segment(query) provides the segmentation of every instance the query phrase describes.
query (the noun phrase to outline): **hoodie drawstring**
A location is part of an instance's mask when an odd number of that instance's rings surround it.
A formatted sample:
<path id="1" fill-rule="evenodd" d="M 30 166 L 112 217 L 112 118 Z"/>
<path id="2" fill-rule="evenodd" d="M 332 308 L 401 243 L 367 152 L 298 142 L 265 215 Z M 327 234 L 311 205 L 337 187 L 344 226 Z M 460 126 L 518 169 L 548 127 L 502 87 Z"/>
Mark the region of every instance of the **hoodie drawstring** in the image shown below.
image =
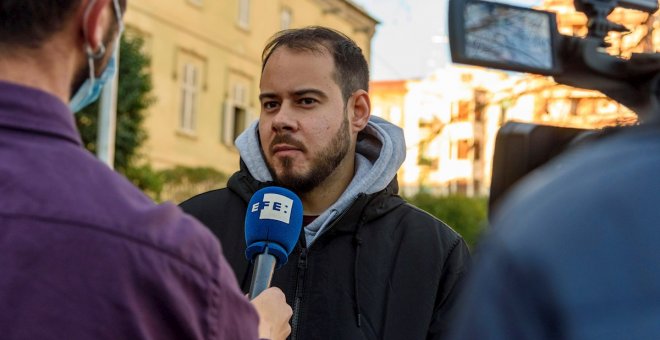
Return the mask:
<path id="1" fill-rule="evenodd" d="M 356 320 L 358 328 L 362 327 L 361 326 L 361 316 L 359 294 L 359 263 L 360 249 L 362 242 L 362 240 L 358 234 L 357 229 L 354 238 L 355 250 L 356 248 L 354 267 L 354 286 L 355 302 L 354 306 L 356 315 Z M 358 230 L 363 222 L 361 221 L 358 227 Z"/>

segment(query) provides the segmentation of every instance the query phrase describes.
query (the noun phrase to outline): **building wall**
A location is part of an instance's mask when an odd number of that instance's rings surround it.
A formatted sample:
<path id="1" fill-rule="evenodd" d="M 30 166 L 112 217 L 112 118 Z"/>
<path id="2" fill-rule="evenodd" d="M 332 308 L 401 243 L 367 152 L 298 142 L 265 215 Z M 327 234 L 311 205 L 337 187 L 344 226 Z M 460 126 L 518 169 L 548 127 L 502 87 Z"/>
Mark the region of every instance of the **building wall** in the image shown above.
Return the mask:
<path id="1" fill-rule="evenodd" d="M 258 98 L 262 48 L 270 37 L 280 29 L 317 25 L 332 27 L 348 35 L 362 48 L 369 61 L 372 39 L 377 21 L 353 3 L 346 0 L 173 0 L 169 1 L 141 0 L 131 1 L 125 18 L 129 34 L 137 34 L 145 39 L 145 51 L 151 58 L 150 70 L 154 87 L 155 104 L 148 111 L 145 126 L 149 136 L 142 152 L 155 168 L 169 168 L 177 165 L 192 166 L 209 166 L 230 174 L 238 168 L 238 154 L 233 144 L 233 138 L 259 116 Z M 288 15 L 288 27 L 282 23 L 285 11 Z M 242 7 L 247 9 L 243 17 L 246 21 L 239 20 Z"/>
<path id="2" fill-rule="evenodd" d="M 490 173 L 484 171 L 486 141 L 485 134 L 486 105 L 482 102 L 489 98 L 480 98 L 507 77 L 502 72 L 471 67 L 451 66 L 437 71 L 430 76 L 420 80 L 390 81 L 372 81 L 370 90 L 373 113 L 383 117 L 403 128 L 407 147 L 407 155 L 398 175 L 400 190 L 404 195 L 413 195 L 421 190 L 436 194 L 462 193 L 468 195 L 483 195 L 487 194 Z M 475 109 L 478 95 L 480 106 L 480 120 L 477 117 Z M 400 118 L 395 118 L 387 114 L 395 107 Z M 489 133 L 495 134 L 496 130 L 490 128 Z"/>
<path id="3" fill-rule="evenodd" d="M 409 88 L 415 84 L 415 80 L 396 80 L 392 81 L 374 81 L 370 82 L 370 94 L 372 115 L 381 117 L 402 128 L 404 132 L 407 154 L 404 164 L 400 168 L 397 175 L 401 192 L 407 194 L 408 183 L 415 183 L 419 177 L 419 169 L 416 165 L 416 160 L 418 156 L 417 150 L 414 146 L 418 143 L 419 135 L 419 124 L 415 117 L 407 113 L 408 111 L 406 101 Z"/>

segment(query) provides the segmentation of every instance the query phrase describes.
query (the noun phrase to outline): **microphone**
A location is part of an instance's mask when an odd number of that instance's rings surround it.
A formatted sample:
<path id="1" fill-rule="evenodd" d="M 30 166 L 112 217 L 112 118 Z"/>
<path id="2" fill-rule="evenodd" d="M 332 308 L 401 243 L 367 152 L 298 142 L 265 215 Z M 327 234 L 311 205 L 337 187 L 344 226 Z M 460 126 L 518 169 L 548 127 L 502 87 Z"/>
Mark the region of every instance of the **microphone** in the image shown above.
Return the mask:
<path id="1" fill-rule="evenodd" d="M 249 202 L 245 220 L 246 258 L 255 264 L 248 297 L 252 299 L 269 287 L 274 269 L 280 267 L 285 264 L 298 239 L 302 226 L 303 209 L 301 201 L 297 195 L 285 188 L 274 186 L 270 186 L 256 191 Z"/>

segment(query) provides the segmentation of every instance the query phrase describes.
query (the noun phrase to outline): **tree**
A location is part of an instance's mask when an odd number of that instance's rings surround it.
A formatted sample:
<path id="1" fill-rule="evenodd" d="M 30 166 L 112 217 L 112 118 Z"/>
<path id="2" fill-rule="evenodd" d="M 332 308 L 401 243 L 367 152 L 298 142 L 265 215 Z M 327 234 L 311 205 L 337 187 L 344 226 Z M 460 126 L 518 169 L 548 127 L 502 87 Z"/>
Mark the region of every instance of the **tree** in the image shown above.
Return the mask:
<path id="1" fill-rule="evenodd" d="M 146 163 L 140 163 L 141 159 L 138 151 L 148 136 L 143 126 L 147 108 L 154 102 L 154 98 L 151 94 L 152 84 L 150 75 L 147 71 L 150 63 L 150 58 L 141 52 L 144 42 L 142 38 L 136 35 L 123 34 L 120 44 L 119 71 L 119 82 L 117 107 L 114 165 L 115 169 L 152 196 L 157 196 L 162 188 L 162 178 Z M 76 114 L 76 122 L 82 138 L 84 146 L 92 153 L 96 153 L 97 143 L 99 101 L 96 102 Z"/>

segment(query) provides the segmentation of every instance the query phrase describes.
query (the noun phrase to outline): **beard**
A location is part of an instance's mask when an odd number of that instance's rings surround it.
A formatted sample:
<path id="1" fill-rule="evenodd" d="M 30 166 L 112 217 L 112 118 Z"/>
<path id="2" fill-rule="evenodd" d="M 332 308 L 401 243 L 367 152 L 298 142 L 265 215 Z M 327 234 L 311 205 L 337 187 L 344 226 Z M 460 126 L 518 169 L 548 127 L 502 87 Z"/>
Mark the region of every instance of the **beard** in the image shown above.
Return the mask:
<path id="1" fill-rule="evenodd" d="M 345 111 L 344 119 L 340 128 L 328 145 L 317 153 L 311 160 L 310 167 L 306 173 L 296 174 L 292 157 L 284 157 L 281 159 L 282 173 L 278 175 L 271 164 L 267 162 L 267 166 L 274 178 L 275 185 L 285 187 L 299 194 L 304 194 L 309 192 L 318 186 L 331 175 L 348 153 L 350 146 L 350 138 L 347 113 Z M 304 151 L 305 147 L 287 135 L 276 136 L 271 145 L 284 142 L 297 146 Z"/>

